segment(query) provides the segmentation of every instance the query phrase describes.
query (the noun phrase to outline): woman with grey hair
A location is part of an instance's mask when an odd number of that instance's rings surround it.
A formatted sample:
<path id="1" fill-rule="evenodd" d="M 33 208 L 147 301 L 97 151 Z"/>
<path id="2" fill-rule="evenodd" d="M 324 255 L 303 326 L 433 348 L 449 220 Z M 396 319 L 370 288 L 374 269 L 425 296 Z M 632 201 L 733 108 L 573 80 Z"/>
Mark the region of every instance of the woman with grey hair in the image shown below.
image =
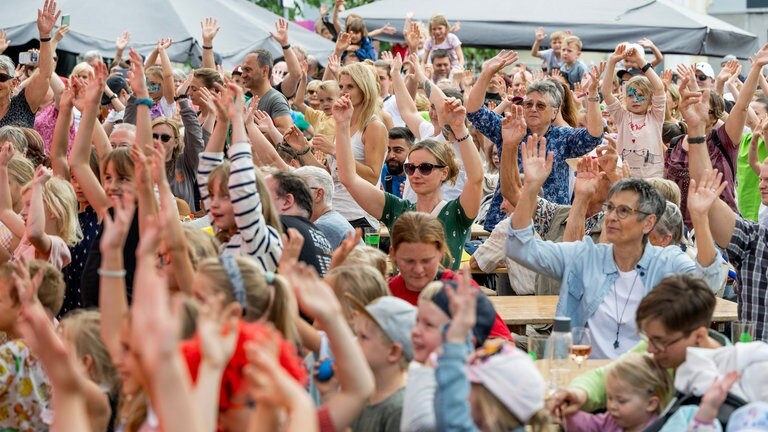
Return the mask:
<path id="1" fill-rule="evenodd" d="M 30 128 L 34 128 L 35 113 L 39 109 L 45 98 L 50 85 L 50 78 L 53 68 L 53 59 L 51 45 L 52 38 L 51 33 L 60 13 L 56 8 L 55 2 L 46 3 L 42 11 L 38 14 L 37 23 L 40 41 L 39 59 L 38 70 L 30 77 L 27 86 L 13 97 L 13 90 L 20 83 L 15 78 L 15 65 L 9 57 L 0 55 L 0 127 L 7 125 L 15 125 Z"/>

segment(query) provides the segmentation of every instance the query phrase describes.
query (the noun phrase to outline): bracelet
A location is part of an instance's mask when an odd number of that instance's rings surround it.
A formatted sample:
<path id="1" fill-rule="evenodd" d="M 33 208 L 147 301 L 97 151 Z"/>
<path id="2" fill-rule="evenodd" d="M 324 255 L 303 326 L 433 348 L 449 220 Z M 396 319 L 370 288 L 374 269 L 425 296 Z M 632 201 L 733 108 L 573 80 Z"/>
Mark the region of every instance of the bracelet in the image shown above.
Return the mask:
<path id="1" fill-rule="evenodd" d="M 702 144 L 706 142 L 706 138 L 705 136 L 693 137 L 689 137 L 691 136 L 687 137 L 687 142 L 690 144 Z"/>
<path id="2" fill-rule="evenodd" d="M 652 67 L 651 63 L 647 63 L 641 68 L 641 72 L 644 74 Z"/>
<path id="3" fill-rule="evenodd" d="M 50 37 L 40 37 L 39 39 L 41 43 L 44 42 L 49 42 L 53 39 Z"/>
<path id="4" fill-rule="evenodd" d="M 202 48 L 205 50 L 212 50 L 213 48 L 213 46 L 207 46 L 203 45 Z"/>
<path id="5" fill-rule="evenodd" d="M 599 102 L 600 100 L 599 96 L 594 96 L 596 97 L 587 97 L 587 101 L 592 102 Z"/>
<path id="6" fill-rule="evenodd" d="M 282 46 L 280 47 L 284 50 L 288 50 L 287 49 L 291 48 L 291 44 L 290 43 Z"/>
<path id="7" fill-rule="evenodd" d="M 174 97 L 174 101 L 178 101 L 182 99 L 189 99 L 189 95 L 185 94 L 181 94 Z"/>
<path id="8" fill-rule="evenodd" d="M 125 269 L 119 270 L 108 270 L 100 268 L 97 271 L 98 275 L 102 277 L 109 278 L 124 278 L 127 274 L 126 270 Z"/>
<path id="9" fill-rule="evenodd" d="M 463 142 L 471 137 L 471 134 L 469 133 L 463 137 L 456 140 L 457 143 Z"/>
<path id="10" fill-rule="evenodd" d="M 150 98 L 137 98 L 135 99 L 135 103 L 138 107 L 138 105 L 144 105 L 151 109 L 154 104 L 152 99 Z"/>
<path id="11" fill-rule="evenodd" d="M 112 100 L 118 98 L 118 95 L 114 93 L 110 96 L 109 95 L 109 99 Z"/>
<path id="12" fill-rule="evenodd" d="M 303 150 L 299 152 L 296 152 L 296 156 L 303 156 L 310 152 L 311 148 L 312 148 L 311 145 L 307 145 L 307 147 Z"/>

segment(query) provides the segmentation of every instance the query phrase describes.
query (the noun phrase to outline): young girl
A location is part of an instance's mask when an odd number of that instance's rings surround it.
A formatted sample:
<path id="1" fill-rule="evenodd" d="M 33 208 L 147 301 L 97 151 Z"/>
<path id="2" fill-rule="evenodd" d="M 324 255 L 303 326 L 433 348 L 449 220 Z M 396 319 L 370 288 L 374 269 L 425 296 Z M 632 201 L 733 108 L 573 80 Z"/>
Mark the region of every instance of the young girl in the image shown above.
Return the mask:
<path id="1" fill-rule="evenodd" d="M 242 89 L 231 82 L 215 98 L 218 115 L 218 121 L 204 152 L 200 156 L 198 172 L 198 184 L 203 202 L 212 223 L 218 231 L 218 236 L 223 243 L 221 252 L 225 254 L 247 256 L 257 261 L 264 271 L 275 271 L 282 251 L 282 241 L 280 236 L 282 225 L 270 198 L 269 190 L 259 174 L 255 171 L 251 146 L 248 141 L 243 118 L 244 101 Z M 229 149 L 229 161 L 225 163 L 223 149 L 231 117 L 232 123 L 232 145 Z"/>
<path id="2" fill-rule="evenodd" d="M 614 432 L 622 432 L 641 431 L 654 422 L 658 416 L 664 409 L 674 389 L 671 375 L 655 361 L 651 355 L 643 353 L 629 353 L 611 366 L 606 376 L 605 386 L 607 395 L 607 412 L 599 414 L 592 414 L 581 411 L 565 419 L 568 430 Z"/>
<path id="3" fill-rule="evenodd" d="M 346 32 L 350 34 L 350 43 L 342 57 L 342 62 L 344 62 L 346 56 L 351 52 L 361 62 L 368 60 L 376 60 L 376 53 L 371 39 L 368 34 L 368 31 L 363 18 L 355 14 L 350 14 L 346 20 Z"/>
<path id="4" fill-rule="evenodd" d="M 74 191 L 69 182 L 56 178 L 51 178 L 52 174 L 50 170 L 42 166 L 38 167 L 33 182 L 21 189 L 24 205 L 21 214 L 15 214 L 11 206 L 6 164 L 12 157 L 11 145 L 7 142 L 0 151 L 0 194 L 4 195 L 0 215 L 0 219 L 21 241 L 14 251 L 13 258 L 42 259 L 48 261 L 60 270 L 70 263 L 71 257 L 68 247 L 77 243 L 83 238 L 77 218 L 77 202 Z"/>
<path id="5" fill-rule="evenodd" d="M 150 66 L 146 68 L 147 87 L 149 95 L 153 102 L 150 112 L 152 120 L 162 116 L 166 117 L 173 118 L 176 110 L 175 98 L 176 94 L 176 87 L 174 83 L 173 67 L 167 54 L 166 49 L 172 44 L 172 40 L 168 39 L 161 39 L 147 58 L 146 64 Z M 160 58 L 161 66 L 155 66 L 158 55 Z"/>
<path id="6" fill-rule="evenodd" d="M 153 146 L 164 146 L 166 156 L 165 171 L 174 196 L 186 202 L 195 213 L 198 209 L 198 203 L 196 197 L 196 182 L 199 154 L 204 148 L 202 127 L 187 100 L 182 105 L 182 118 L 184 122 L 184 131 L 183 138 L 178 123 L 169 117 L 158 117 L 152 123 L 152 130 Z"/>
<path id="7" fill-rule="evenodd" d="M 34 176 L 35 168 L 27 158 L 17 154 L 7 163 L 8 180 L 10 192 L 11 207 L 16 214 L 20 213 L 22 209 L 23 205 L 21 190 L 23 186 L 32 181 Z M 3 246 L 0 250 L 0 263 L 9 260 L 19 241 L 0 219 L 0 246 Z"/>
<path id="8" fill-rule="evenodd" d="M 424 47 L 425 55 L 422 60 L 424 65 L 431 63 L 431 56 L 434 51 L 438 49 L 444 49 L 450 51 L 451 69 L 463 69 L 464 65 L 464 58 L 460 40 L 454 33 L 450 33 L 450 27 L 446 18 L 443 14 L 436 14 L 431 17 L 429 23 L 429 32 L 430 36 L 426 41 Z"/>
<path id="9" fill-rule="evenodd" d="M 616 147 L 620 156 L 629 167 L 634 178 L 664 177 L 664 145 L 662 139 L 662 129 L 664 121 L 666 102 L 666 96 L 663 83 L 650 64 L 646 64 L 642 51 L 620 43 L 609 59 L 605 74 L 609 78 L 614 76 L 616 63 L 623 60 L 627 64 L 642 70 L 643 75 L 634 77 L 627 83 L 625 91 L 625 107 L 612 93 L 612 80 L 603 79 L 602 93 L 607 105 L 606 109 L 610 114 L 618 131 L 618 137 Z"/>

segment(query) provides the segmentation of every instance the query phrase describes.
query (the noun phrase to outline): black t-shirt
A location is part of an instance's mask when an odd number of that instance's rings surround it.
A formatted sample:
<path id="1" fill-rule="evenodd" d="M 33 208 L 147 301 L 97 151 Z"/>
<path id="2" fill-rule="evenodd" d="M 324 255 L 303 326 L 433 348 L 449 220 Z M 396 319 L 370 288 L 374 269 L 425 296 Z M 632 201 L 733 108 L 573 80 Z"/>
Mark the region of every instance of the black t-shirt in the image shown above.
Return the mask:
<path id="1" fill-rule="evenodd" d="M 304 238 L 304 243 L 298 260 L 313 266 L 321 277 L 325 275 L 328 271 L 330 266 L 332 249 L 330 243 L 324 233 L 317 228 L 313 222 L 306 218 L 298 216 L 281 215 L 280 218 L 285 231 L 289 228 L 297 229 Z"/>
<path id="2" fill-rule="evenodd" d="M 100 241 L 103 231 L 103 223 L 99 226 L 98 234 L 91 244 L 81 279 L 81 289 L 83 302 L 83 306 L 87 308 L 99 306 L 99 297 L 100 277 L 97 272 L 101 265 L 101 260 Z M 138 223 L 139 219 L 137 210 L 127 236 L 123 252 L 124 267 L 126 271 L 125 281 L 127 298 L 130 305 L 132 297 L 132 287 L 134 274 L 136 266 L 136 251 L 139 240 L 139 227 Z M 109 214 L 113 215 L 113 209 L 109 208 Z"/>

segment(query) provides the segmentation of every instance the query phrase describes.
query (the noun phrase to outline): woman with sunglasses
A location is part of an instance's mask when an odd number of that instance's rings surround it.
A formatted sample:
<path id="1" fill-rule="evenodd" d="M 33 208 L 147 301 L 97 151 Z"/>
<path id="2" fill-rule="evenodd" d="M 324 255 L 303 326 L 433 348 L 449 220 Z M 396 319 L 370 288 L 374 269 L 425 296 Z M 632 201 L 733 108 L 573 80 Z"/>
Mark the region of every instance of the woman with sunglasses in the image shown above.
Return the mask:
<path id="1" fill-rule="evenodd" d="M 50 85 L 50 78 L 53 71 L 53 53 L 51 47 L 52 37 L 51 33 L 60 13 L 56 8 L 56 2 L 46 0 L 42 10 L 38 12 L 37 23 L 40 41 L 38 71 L 29 79 L 29 83 L 17 95 L 13 96 L 14 89 L 18 83 L 15 78 L 15 66 L 12 60 L 6 56 L 0 56 L 0 127 L 12 124 L 29 128 L 34 128 L 35 114 L 44 101 Z"/>
<path id="2" fill-rule="evenodd" d="M 188 100 L 182 100 L 180 113 L 184 124 L 184 136 L 182 137 L 178 123 L 173 119 L 166 117 L 159 117 L 152 122 L 152 131 L 153 145 L 157 147 L 164 146 L 166 157 L 166 164 L 165 168 L 169 184 L 175 197 L 185 201 L 193 212 L 198 210 L 199 194 L 196 181 L 198 168 L 199 155 L 204 149 L 203 132 L 202 127 L 195 113 Z"/>
<path id="3" fill-rule="evenodd" d="M 348 98 L 342 96 L 333 107 L 333 114 L 336 121 L 337 158 L 339 169 L 339 180 L 364 210 L 384 223 L 390 230 L 400 216 L 407 211 L 416 211 L 433 214 L 443 223 L 447 241 L 453 261 L 447 266 L 458 270 L 465 240 L 472 223 L 478 212 L 482 195 L 483 170 L 481 157 L 465 124 L 466 111 L 459 101 L 453 98 L 445 99 L 442 106 L 437 106 L 439 118 L 445 120 L 444 134 L 450 141 L 458 144 L 467 174 L 467 180 L 459 197 L 447 202 L 442 199 L 440 190 L 443 183 L 456 180 L 459 169 L 451 145 L 433 140 L 424 140 L 411 147 L 404 169 L 417 198 L 415 204 L 385 192 L 361 178 L 356 172 L 349 136 L 349 127 L 351 116 L 351 106 Z"/>

